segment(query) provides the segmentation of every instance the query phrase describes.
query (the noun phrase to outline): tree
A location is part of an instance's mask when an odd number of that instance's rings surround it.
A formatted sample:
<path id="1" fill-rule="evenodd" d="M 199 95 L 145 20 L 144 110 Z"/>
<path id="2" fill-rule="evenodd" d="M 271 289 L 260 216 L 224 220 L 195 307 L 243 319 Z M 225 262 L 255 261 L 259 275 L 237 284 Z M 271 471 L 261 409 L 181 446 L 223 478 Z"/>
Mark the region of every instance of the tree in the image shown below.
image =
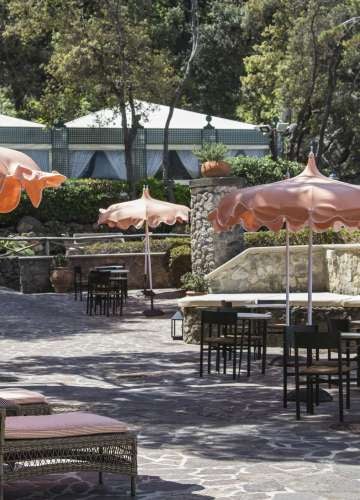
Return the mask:
<path id="1" fill-rule="evenodd" d="M 145 17 L 148 1 L 105 0 L 96 3 L 77 0 L 52 1 L 42 0 L 31 0 L 27 2 L 16 0 L 10 0 L 9 5 L 14 20 L 11 32 L 20 29 L 25 40 L 31 39 L 34 32 L 40 29 L 50 33 L 53 50 L 47 67 L 48 81 L 42 101 L 42 108 L 49 123 L 55 120 L 66 120 L 70 114 L 74 117 L 74 108 L 82 99 L 81 111 L 85 106 L 94 109 L 101 107 L 111 107 L 121 117 L 124 140 L 125 161 L 128 179 L 134 190 L 134 174 L 133 147 L 141 117 L 146 117 L 148 107 L 136 99 L 151 100 L 158 98 L 166 93 L 172 74 L 163 52 L 153 49 L 147 17 Z"/>
<path id="2" fill-rule="evenodd" d="M 290 159 L 304 160 L 309 149 L 310 142 L 315 139 L 317 143 L 317 160 L 330 170 L 339 162 L 344 166 L 340 169 L 344 178 L 353 172 L 355 158 L 360 154 L 356 132 L 358 128 L 356 116 L 360 89 L 359 84 L 359 32 L 344 25 L 344 20 L 360 14 L 360 1 L 346 0 L 340 3 L 335 0 L 312 0 L 305 2 L 298 0 L 278 0 L 278 9 L 265 23 L 259 43 L 254 48 L 254 53 L 245 60 L 246 75 L 242 79 L 242 93 L 239 113 L 257 121 L 268 121 L 280 117 L 284 110 L 288 111 L 294 124 L 287 142 L 287 154 Z M 253 8 L 254 15 L 259 16 L 259 9 L 249 3 L 249 23 Z M 270 0 L 263 0 L 262 7 L 269 6 Z"/>
<path id="3" fill-rule="evenodd" d="M 182 72 L 182 76 L 178 79 L 177 83 L 174 89 L 172 97 L 170 99 L 168 116 L 167 117 L 164 128 L 163 153 L 163 179 L 167 190 L 168 198 L 172 201 L 174 201 L 174 196 L 170 185 L 169 184 L 169 129 L 172 117 L 174 112 L 174 108 L 178 105 L 186 84 L 190 76 L 192 65 L 197 53 L 198 47 L 199 26 L 198 15 L 199 17 L 198 6 L 198 0 L 191 0 L 191 49 L 184 63 L 184 67 Z"/>

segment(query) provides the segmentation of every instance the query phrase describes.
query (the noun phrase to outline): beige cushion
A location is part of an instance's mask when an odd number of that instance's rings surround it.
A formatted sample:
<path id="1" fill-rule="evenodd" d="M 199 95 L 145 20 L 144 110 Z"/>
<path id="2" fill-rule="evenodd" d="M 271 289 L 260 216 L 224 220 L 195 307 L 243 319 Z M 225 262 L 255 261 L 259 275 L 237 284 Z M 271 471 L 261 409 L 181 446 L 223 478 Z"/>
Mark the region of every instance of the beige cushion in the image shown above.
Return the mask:
<path id="1" fill-rule="evenodd" d="M 46 398 L 40 393 L 33 391 L 28 390 L 21 388 L 5 388 L 0 390 L 0 399 L 2 399 L 19 405 L 23 404 L 27 404 L 46 403 Z"/>
<path id="2" fill-rule="evenodd" d="M 71 412 L 69 413 L 55 414 L 51 415 L 7 417 L 5 427 L 5 439 L 27 439 L 63 437 L 125 432 L 128 430 L 126 424 L 111 418 L 101 416 L 94 414 L 82 412 Z"/>

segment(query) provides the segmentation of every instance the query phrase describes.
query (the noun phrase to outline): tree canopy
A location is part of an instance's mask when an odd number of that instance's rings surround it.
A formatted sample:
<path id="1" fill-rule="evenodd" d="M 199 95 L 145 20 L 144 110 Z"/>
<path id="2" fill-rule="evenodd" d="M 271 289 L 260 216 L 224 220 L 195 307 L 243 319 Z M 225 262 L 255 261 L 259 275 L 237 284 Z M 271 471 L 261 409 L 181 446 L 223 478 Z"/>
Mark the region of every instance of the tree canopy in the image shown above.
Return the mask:
<path id="1" fill-rule="evenodd" d="M 355 180 L 360 156 L 360 126 L 358 116 L 360 65 L 360 0 L 198 0 L 199 27 L 198 50 L 178 101 L 181 107 L 201 112 L 258 123 L 275 124 L 279 120 L 291 123 L 283 150 L 289 160 L 304 161 L 313 140 L 321 166 L 336 170 L 341 178 Z M 170 105 L 184 72 L 191 49 L 191 0 L 26 0 L 0 0 L 1 37 L 0 48 L 0 111 L 50 124 L 68 120 L 105 106 L 112 106 L 125 120 L 129 150 L 140 118 L 146 119 L 147 110 L 135 107 L 136 99 Z M 126 106 L 131 110 L 131 121 L 125 115 Z"/>

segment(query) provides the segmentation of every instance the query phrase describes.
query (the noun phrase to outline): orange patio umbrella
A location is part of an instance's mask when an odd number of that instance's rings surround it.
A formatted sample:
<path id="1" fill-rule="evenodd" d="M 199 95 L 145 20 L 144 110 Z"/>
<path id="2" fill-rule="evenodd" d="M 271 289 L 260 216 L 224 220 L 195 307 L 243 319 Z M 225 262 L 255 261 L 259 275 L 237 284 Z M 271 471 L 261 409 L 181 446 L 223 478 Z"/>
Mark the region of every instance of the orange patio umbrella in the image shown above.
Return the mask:
<path id="1" fill-rule="evenodd" d="M 351 229 L 360 228 L 360 186 L 346 183 L 328 178 L 320 173 L 316 165 L 314 154 L 310 152 L 308 163 L 303 172 L 296 177 L 273 183 L 251 187 L 231 192 L 222 199 L 216 209 L 209 214 L 209 219 L 212 223 L 215 231 L 224 231 L 239 223 L 248 231 L 255 231 L 264 226 L 274 231 L 279 231 L 285 224 L 288 231 L 297 231 L 305 227 L 309 227 L 308 276 L 308 324 L 312 324 L 312 231 L 321 232 L 331 228 L 337 230 L 345 226 Z M 289 240 L 287 232 L 286 259 L 286 287 L 287 309 L 287 321 L 289 325 Z"/>
<path id="2" fill-rule="evenodd" d="M 149 192 L 148 187 L 144 187 L 142 197 L 136 200 L 114 204 L 106 209 L 100 209 L 98 224 L 106 224 L 111 228 L 128 229 L 131 225 L 138 229 L 145 225 L 145 274 L 149 276 L 149 281 L 151 301 L 151 310 L 145 313 L 149 315 L 154 315 L 162 312 L 153 309 L 153 287 L 150 248 L 149 227 L 153 228 L 158 226 L 162 223 L 169 225 L 173 225 L 178 222 L 188 222 L 190 209 L 183 205 L 175 204 L 152 198 Z"/>
<path id="3" fill-rule="evenodd" d="M 22 190 L 26 191 L 33 205 L 37 208 L 41 202 L 43 189 L 50 187 L 57 187 L 66 180 L 66 177 L 55 171 L 50 173 L 41 171 L 37 164 L 28 156 L 21 152 L 14 150 L 0 147 L 0 213 L 8 213 L 15 209 L 19 204 Z"/>

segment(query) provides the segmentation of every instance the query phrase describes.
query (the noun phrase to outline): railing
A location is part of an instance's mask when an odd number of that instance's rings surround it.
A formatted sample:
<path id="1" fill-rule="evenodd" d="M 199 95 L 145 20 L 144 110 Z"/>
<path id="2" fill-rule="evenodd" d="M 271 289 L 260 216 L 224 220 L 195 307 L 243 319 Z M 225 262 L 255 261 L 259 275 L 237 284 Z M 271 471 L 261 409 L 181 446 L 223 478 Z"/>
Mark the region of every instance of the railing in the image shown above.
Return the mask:
<path id="1" fill-rule="evenodd" d="M 28 249 L 36 247 L 39 243 L 44 242 L 44 255 L 49 256 L 51 255 L 50 250 L 50 246 L 51 242 L 71 242 L 74 244 L 81 242 L 96 240 L 137 239 L 145 238 L 145 233 L 138 233 L 136 234 L 102 234 L 90 236 L 62 236 L 56 237 L 48 236 L 8 237 L 1 237 L 0 241 L 9 241 L 14 242 L 27 241 L 32 241 L 36 242 L 26 246 L 15 250 L 12 250 L 4 254 L 0 254 L 0 258 L 16 255 Z M 158 238 L 167 237 L 171 238 L 182 237 L 190 237 L 190 234 L 186 233 L 176 234 L 178 233 L 150 233 L 151 236 Z"/>

